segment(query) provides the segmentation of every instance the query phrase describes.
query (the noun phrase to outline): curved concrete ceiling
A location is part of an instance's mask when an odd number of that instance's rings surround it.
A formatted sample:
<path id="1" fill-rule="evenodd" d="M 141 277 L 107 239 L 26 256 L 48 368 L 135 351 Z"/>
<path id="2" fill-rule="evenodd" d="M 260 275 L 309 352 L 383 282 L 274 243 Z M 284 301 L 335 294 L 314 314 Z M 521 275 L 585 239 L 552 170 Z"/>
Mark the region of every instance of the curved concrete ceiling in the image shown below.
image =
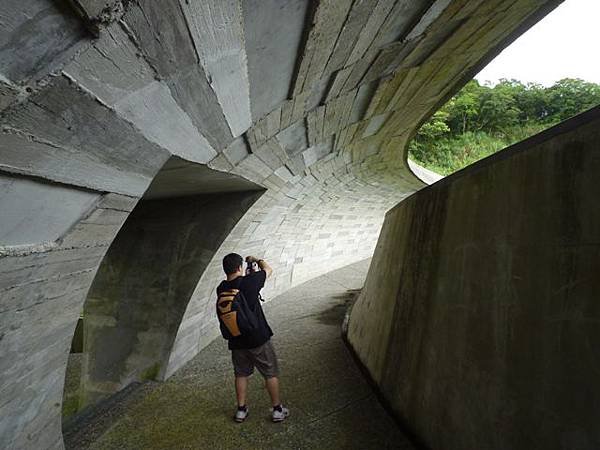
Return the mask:
<path id="1" fill-rule="evenodd" d="M 240 176 L 210 169 L 204 165 L 189 162 L 176 157 L 171 157 L 156 175 L 143 196 L 145 200 L 206 194 L 262 190 L 262 188 Z"/>
<path id="2" fill-rule="evenodd" d="M 285 0 L 134 1 L 125 9 L 120 1 L 78 0 L 75 11 L 50 0 L 10 1 L 3 8 L 8 19 L 0 25 L 0 66 L 4 133 L 2 141 L 19 150 L 18 156 L 5 149 L 1 163 L 6 171 L 17 171 L 85 187 L 136 195 L 141 191 L 134 179 L 150 177 L 169 154 L 239 174 L 264 185 L 284 181 L 282 173 L 303 176 L 317 161 L 332 155 L 348 154 L 348 162 L 355 166 L 391 151 L 396 168 L 411 176 L 411 170 L 405 167 L 404 142 L 434 107 L 458 89 L 463 81 L 513 37 L 561 1 L 524 0 L 468 1 L 341 0 L 335 1 Z M 80 156 L 68 173 L 61 173 L 50 162 L 70 159 L 75 150 Z M 106 184 L 89 175 L 101 171 L 108 175 L 118 169 L 121 180 L 104 177 Z M 52 161 L 29 163 L 39 153 L 52 153 Z M 134 167 L 125 162 L 133 157 L 138 160 Z"/>

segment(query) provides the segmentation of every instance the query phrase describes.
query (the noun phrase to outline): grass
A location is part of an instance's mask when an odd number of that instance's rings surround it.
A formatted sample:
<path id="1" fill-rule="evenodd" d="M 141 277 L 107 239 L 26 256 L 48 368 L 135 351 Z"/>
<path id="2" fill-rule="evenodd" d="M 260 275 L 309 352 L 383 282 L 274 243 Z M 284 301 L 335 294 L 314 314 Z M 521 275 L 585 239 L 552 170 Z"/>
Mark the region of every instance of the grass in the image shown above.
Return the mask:
<path id="1" fill-rule="evenodd" d="M 492 154 L 542 131 L 550 126 L 549 124 L 532 124 L 524 127 L 517 127 L 510 129 L 503 133 L 491 134 L 482 131 L 476 132 L 469 132 L 453 137 L 443 137 L 433 142 L 420 142 L 416 139 L 412 141 L 409 147 L 409 157 L 426 168 L 443 175 L 448 175 Z"/>

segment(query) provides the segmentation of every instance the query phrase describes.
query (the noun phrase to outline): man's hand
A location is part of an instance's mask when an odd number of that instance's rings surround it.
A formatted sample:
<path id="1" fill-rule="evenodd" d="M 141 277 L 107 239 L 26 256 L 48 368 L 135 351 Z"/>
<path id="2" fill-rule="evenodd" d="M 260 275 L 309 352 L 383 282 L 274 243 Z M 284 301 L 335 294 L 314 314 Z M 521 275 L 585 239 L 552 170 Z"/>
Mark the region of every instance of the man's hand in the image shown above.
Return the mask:
<path id="1" fill-rule="evenodd" d="M 265 261 L 266 260 L 256 258 L 252 256 L 247 256 L 245 261 L 249 264 L 253 264 L 251 263 L 256 262 L 261 270 L 265 270 L 266 276 L 268 279 L 271 275 L 273 271 L 269 264 Z"/>

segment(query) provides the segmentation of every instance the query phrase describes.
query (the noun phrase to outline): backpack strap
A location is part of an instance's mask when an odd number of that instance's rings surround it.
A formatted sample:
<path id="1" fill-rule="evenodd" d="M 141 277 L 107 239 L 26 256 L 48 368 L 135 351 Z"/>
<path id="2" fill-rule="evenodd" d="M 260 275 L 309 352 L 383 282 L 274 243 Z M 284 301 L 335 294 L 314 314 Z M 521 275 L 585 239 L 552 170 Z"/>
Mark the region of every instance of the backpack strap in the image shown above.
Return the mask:
<path id="1" fill-rule="evenodd" d="M 218 295 L 217 304 L 218 309 L 220 314 L 223 314 L 231 311 L 232 303 L 239 291 L 238 289 L 232 289 L 227 291 L 224 291 Z"/>

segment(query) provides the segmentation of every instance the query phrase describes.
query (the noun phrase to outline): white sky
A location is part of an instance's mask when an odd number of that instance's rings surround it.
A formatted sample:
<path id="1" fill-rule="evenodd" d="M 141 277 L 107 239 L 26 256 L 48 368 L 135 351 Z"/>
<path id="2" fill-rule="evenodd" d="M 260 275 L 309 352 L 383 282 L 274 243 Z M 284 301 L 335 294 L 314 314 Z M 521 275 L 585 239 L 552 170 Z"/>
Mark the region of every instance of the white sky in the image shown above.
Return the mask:
<path id="1" fill-rule="evenodd" d="M 525 82 L 536 82 L 548 86 L 563 78 L 579 78 L 600 84 L 600 55 L 598 51 L 600 40 L 600 0 L 567 0 L 514 42 L 475 77 L 481 83 L 488 81 L 495 83 L 501 78 L 516 79 Z"/>

